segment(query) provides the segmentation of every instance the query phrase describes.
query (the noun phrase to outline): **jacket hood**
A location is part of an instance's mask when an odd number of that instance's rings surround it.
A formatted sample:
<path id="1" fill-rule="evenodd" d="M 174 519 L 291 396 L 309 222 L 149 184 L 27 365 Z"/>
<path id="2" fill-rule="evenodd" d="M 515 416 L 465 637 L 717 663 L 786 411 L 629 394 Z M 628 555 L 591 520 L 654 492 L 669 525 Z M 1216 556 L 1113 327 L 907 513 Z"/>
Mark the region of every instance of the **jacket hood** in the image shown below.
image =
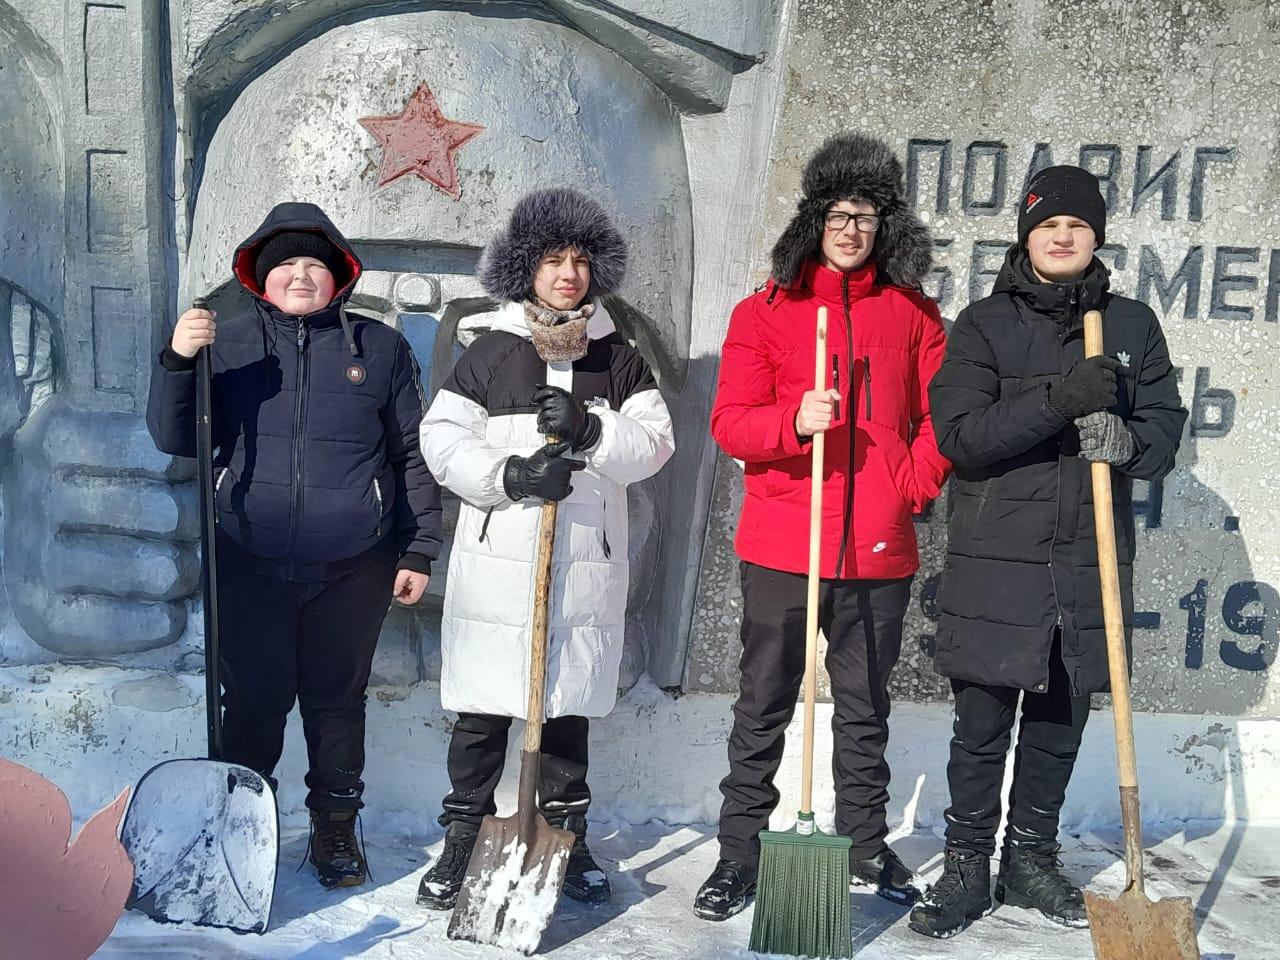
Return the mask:
<path id="1" fill-rule="evenodd" d="M 908 207 L 903 194 L 903 175 L 901 163 L 884 141 L 863 134 L 845 133 L 830 137 L 807 163 L 802 176 L 802 196 L 796 213 L 772 250 L 772 276 L 781 286 L 790 286 L 801 276 L 805 262 L 819 259 L 824 228 L 823 217 L 828 207 L 839 200 L 865 200 L 873 205 L 881 218 L 871 256 L 882 283 L 918 289 L 932 267 L 932 240 L 928 230 Z"/>
<path id="2" fill-rule="evenodd" d="M 1073 322 L 1087 310 L 1100 308 L 1105 294 L 1109 287 L 1109 271 L 1095 255 L 1081 279 L 1073 283 L 1056 283 L 1041 281 L 1032 268 L 1029 255 L 1022 245 L 1016 244 L 1010 247 L 992 290 L 992 294 L 1007 293 L 1025 303 L 1036 312 L 1061 321 Z"/>
<path id="3" fill-rule="evenodd" d="M 588 295 L 593 298 L 614 292 L 621 284 L 626 271 L 627 255 L 626 244 L 603 207 L 580 192 L 565 187 L 536 191 L 526 195 L 516 205 L 507 224 L 487 245 L 481 255 L 477 275 L 487 293 L 505 303 L 531 298 L 535 272 L 542 258 L 548 253 L 572 246 L 587 256 L 591 273 Z"/>
<path id="4" fill-rule="evenodd" d="M 463 329 L 472 328 L 506 332 L 531 340 L 531 335 L 525 316 L 523 302 L 506 302 L 494 313 L 476 315 L 459 326 Z M 589 340 L 598 340 L 613 334 L 616 328 L 611 316 L 600 300 L 593 300 L 595 308 L 588 321 L 587 332 Z"/>
<path id="5" fill-rule="evenodd" d="M 239 245 L 233 255 L 233 272 L 240 284 L 256 298 L 264 299 L 264 292 L 257 283 L 255 276 L 257 260 L 265 243 L 274 236 L 284 231 L 307 231 L 320 234 L 341 251 L 348 265 L 347 276 L 335 276 L 335 290 L 334 301 L 343 300 L 349 296 L 362 272 L 362 265 L 348 241 L 319 207 L 311 203 L 287 202 L 275 205 L 254 233 Z"/>

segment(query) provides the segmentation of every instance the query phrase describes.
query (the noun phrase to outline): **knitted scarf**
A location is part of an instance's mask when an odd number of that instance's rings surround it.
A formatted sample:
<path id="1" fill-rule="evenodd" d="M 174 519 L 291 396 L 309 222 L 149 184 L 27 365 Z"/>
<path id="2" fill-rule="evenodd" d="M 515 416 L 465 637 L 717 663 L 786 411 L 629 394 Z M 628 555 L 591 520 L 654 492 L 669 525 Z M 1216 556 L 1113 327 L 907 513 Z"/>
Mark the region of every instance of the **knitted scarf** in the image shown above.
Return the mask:
<path id="1" fill-rule="evenodd" d="M 589 343 L 587 331 L 588 321 L 594 310 L 594 304 L 588 300 L 573 311 L 558 311 L 535 298 L 522 302 L 526 319 L 536 351 L 541 359 L 548 363 L 578 360 L 587 354 Z"/>

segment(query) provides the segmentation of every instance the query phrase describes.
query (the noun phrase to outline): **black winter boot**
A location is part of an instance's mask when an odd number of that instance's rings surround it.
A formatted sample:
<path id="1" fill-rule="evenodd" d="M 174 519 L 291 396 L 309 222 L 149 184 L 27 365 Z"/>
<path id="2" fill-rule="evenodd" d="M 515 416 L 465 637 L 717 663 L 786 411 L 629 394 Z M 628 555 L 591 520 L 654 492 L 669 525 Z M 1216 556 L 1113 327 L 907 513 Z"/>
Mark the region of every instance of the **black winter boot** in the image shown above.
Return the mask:
<path id="1" fill-rule="evenodd" d="M 571 849 L 563 889 L 564 894 L 577 901 L 593 905 L 607 902 L 611 897 L 611 887 L 608 877 L 594 860 L 586 843 L 587 820 L 583 814 L 573 814 L 558 822 L 549 821 L 554 826 L 574 833 L 575 841 Z"/>
<path id="2" fill-rule="evenodd" d="M 1041 841 L 1034 843 L 1010 843 L 1004 847 L 995 888 L 995 899 L 1005 905 L 1039 910 L 1048 919 L 1065 926 L 1084 927 L 1088 925 L 1082 891 L 1060 872 L 1061 863 L 1057 855 L 1061 846 L 1055 841 Z"/>
<path id="3" fill-rule="evenodd" d="M 971 851 L 948 849 L 945 854 L 944 871 L 939 880 L 928 889 L 923 898 L 911 911 L 908 926 L 916 932 L 939 939 L 951 937 L 963 931 L 974 921 L 991 912 L 993 908 L 990 891 L 990 865 L 988 856 Z"/>
<path id="4" fill-rule="evenodd" d="M 451 910 L 455 905 L 479 831 L 476 825 L 455 821 L 448 826 L 442 851 L 431 868 L 421 879 L 416 903 L 434 910 Z"/>
<path id="5" fill-rule="evenodd" d="M 741 863 L 721 858 L 710 876 L 703 884 L 694 899 L 694 913 L 704 920 L 719 921 L 727 919 L 742 911 L 756 891 L 757 869 Z"/>
<path id="6" fill-rule="evenodd" d="M 316 868 L 321 885 L 327 888 L 350 887 L 362 884 L 368 875 L 367 861 L 356 838 L 355 828 L 357 816 L 355 811 L 336 811 L 322 812 L 312 810 L 311 815 L 311 835 L 309 843 L 309 859 Z"/>
<path id="7" fill-rule="evenodd" d="M 920 891 L 913 874 L 902 862 L 895 852 L 886 846 L 881 852 L 870 858 L 850 861 L 850 888 L 854 889 L 864 886 L 872 886 L 876 894 L 884 899 L 903 905 L 911 905 L 919 899 Z"/>

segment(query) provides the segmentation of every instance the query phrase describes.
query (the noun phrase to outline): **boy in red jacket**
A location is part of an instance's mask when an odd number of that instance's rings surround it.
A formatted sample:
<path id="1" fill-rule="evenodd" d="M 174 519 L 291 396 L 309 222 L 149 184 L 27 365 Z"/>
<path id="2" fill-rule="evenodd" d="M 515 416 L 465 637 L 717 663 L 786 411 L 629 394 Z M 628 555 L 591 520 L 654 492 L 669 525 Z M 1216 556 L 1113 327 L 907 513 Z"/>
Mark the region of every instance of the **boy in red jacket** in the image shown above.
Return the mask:
<path id="1" fill-rule="evenodd" d="M 943 360 L 944 332 L 936 307 L 918 288 L 931 263 L 931 239 L 903 201 L 901 164 L 884 143 L 858 133 L 830 138 L 805 166 L 800 210 L 772 251 L 772 283 L 736 306 L 723 348 L 718 390 L 711 416 L 711 433 L 726 454 L 745 463 L 745 495 L 735 545 L 740 558 L 743 598 L 741 681 L 728 748 L 730 771 L 721 784 L 720 861 L 695 898 L 695 912 L 704 919 L 722 920 L 742 910 L 755 888 L 759 839 L 780 796 L 773 783 L 783 752 L 785 730 L 793 715 L 804 667 L 812 436 L 827 431 L 822 525 L 820 623 L 828 642 L 826 663 L 833 693 L 833 759 L 838 831 L 852 840 L 851 877 L 892 901 L 909 905 L 920 895 L 912 874 L 886 844 L 888 679 L 899 655 L 911 581 L 920 563 L 911 517 L 938 494 L 950 466 L 937 450 L 929 414 L 927 386 Z M 830 390 L 813 390 L 816 314 L 821 305 L 829 311 Z"/>

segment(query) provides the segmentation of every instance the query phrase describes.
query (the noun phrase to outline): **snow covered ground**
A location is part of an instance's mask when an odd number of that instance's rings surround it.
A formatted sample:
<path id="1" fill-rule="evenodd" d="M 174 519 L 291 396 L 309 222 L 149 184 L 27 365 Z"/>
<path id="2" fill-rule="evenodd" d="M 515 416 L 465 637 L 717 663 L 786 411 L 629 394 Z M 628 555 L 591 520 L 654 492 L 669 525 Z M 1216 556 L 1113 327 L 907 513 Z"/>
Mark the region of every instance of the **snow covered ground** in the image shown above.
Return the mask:
<path id="1" fill-rule="evenodd" d="M 157 924 L 138 914 L 126 913 L 96 958 L 102 960 L 257 960 L 261 958 L 405 960 L 488 960 L 517 955 L 445 938 L 448 915 L 427 911 L 414 903 L 418 878 L 439 851 L 442 838 L 380 832 L 372 821 L 367 839 L 375 881 L 355 890 L 325 891 L 319 887 L 309 866 L 294 870 L 304 855 L 306 836 L 293 832 L 284 844 L 271 932 L 262 937 Z M 661 958 L 749 958 L 750 910 L 720 925 L 700 921 L 691 914 L 691 898 L 717 857 L 714 833 L 707 827 L 632 826 L 615 822 L 592 824 L 592 848 L 613 878 L 614 902 L 594 910 L 563 899 L 542 943 L 541 955 L 568 960 L 657 960 Z M 1149 896 L 1188 895 L 1195 906 L 1203 960 L 1252 960 L 1280 955 L 1280 827 L 1190 823 L 1163 831 L 1149 829 L 1146 842 Z M 1092 956 L 1088 931 L 1061 928 L 1025 910 L 1002 908 L 955 940 L 930 942 L 907 929 L 904 911 L 868 893 L 853 894 L 854 947 L 865 960 L 949 957 L 953 960 L 1086 960 Z M 1118 893 L 1123 879 L 1120 835 L 1111 831 L 1065 838 L 1063 857 L 1068 873 L 1097 892 Z M 894 843 L 906 862 L 931 880 L 940 872 L 940 838 L 918 831 Z"/>
<path id="2" fill-rule="evenodd" d="M 431 826 L 447 787 L 445 752 L 451 719 L 440 707 L 434 683 L 376 689 L 370 703 L 365 823 L 376 882 L 354 891 L 325 892 L 309 868 L 293 873 L 303 854 L 305 750 L 296 716 L 290 722 L 278 800 L 286 837 L 272 930 L 263 938 L 157 925 L 140 915 L 126 914 L 98 956 L 112 960 L 257 960 L 261 958 L 447 960 L 502 957 L 498 951 L 446 940 L 447 916 L 428 913 L 414 903 L 418 878 L 438 852 L 440 832 Z M 716 859 L 715 837 L 705 824 L 718 814 L 732 698 L 706 694 L 672 697 L 645 681 L 626 695 L 610 716 L 592 725 L 593 848 L 614 877 L 615 903 L 595 910 L 564 902 L 544 940 L 545 955 L 561 958 L 747 958 L 750 913 L 716 926 L 693 918 L 689 904 Z M 1261 718 L 1139 713 L 1135 719 L 1153 896 L 1190 895 L 1201 913 L 1200 944 L 1206 960 L 1280 959 L 1280 720 Z M 203 678 L 71 665 L 0 669 L 0 754 L 38 770 L 64 790 L 80 823 L 164 758 L 200 756 L 204 749 Z M 949 703 L 894 703 L 888 759 L 894 774 L 887 813 L 895 847 L 930 880 L 938 873 L 952 712 Z M 869 895 L 855 895 L 854 914 L 861 957 L 1038 960 L 1091 957 L 1087 932 L 1056 927 L 1023 911 L 1002 909 L 956 940 L 936 944 L 909 932 L 900 910 Z M 1092 716 L 1063 811 L 1068 872 L 1099 890 L 1116 893 L 1122 880 L 1111 717 L 1101 709 Z M 819 704 L 815 808 L 821 826 L 831 825 L 830 704 Z M 800 773 L 798 716 L 777 783 L 784 798 L 777 829 L 794 808 Z M 497 794 L 500 813 L 511 812 L 521 736 L 513 730 L 506 777 Z"/>

